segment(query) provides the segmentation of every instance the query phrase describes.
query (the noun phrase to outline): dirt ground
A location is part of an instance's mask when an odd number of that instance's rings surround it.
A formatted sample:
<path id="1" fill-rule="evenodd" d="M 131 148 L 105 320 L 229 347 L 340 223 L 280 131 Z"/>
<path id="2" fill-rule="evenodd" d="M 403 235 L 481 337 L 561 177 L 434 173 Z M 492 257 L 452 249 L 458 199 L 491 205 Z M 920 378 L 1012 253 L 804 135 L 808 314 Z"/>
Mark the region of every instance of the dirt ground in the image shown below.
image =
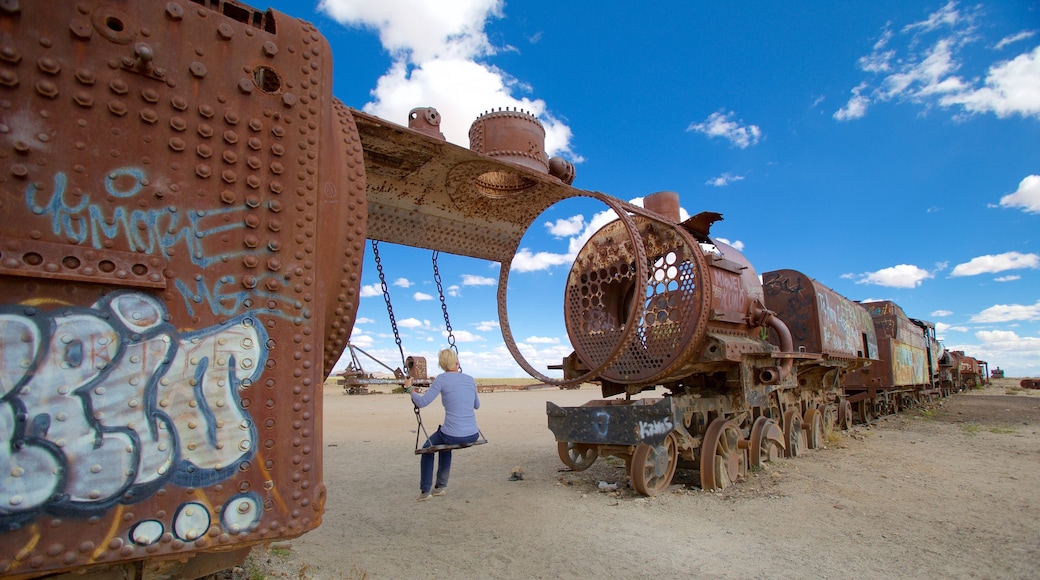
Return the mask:
<path id="1" fill-rule="evenodd" d="M 835 577 L 852 578 L 1035 578 L 1040 576 L 1040 392 L 1017 389 L 1018 380 L 1004 379 L 986 388 L 854 428 L 850 434 L 829 437 L 827 447 L 798 458 L 776 462 L 723 492 L 706 493 L 697 488 L 697 472 L 679 470 L 670 491 L 653 498 L 640 497 L 628 487 L 622 461 L 601 459 L 586 472 L 565 472 L 546 424 L 545 401 L 574 406 L 599 396 L 597 389 L 483 392 L 477 418 L 490 444 L 455 452 L 448 494 L 418 504 L 418 457 L 413 454 L 416 424 L 406 395 L 381 394 L 346 396 L 337 388 L 325 389 L 325 480 L 329 491 L 324 523 L 316 530 L 294 540 L 255 550 L 237 578 L 523 578 L 652 577 L 743 578 Z M 438 425 L 439 403 L 423 414 L 428 425 Z M 523 470 L 522 481 L 509 480 L 516 466 Z M 618 485 L 617 491 L 601 490 L 600 483 Z"/>

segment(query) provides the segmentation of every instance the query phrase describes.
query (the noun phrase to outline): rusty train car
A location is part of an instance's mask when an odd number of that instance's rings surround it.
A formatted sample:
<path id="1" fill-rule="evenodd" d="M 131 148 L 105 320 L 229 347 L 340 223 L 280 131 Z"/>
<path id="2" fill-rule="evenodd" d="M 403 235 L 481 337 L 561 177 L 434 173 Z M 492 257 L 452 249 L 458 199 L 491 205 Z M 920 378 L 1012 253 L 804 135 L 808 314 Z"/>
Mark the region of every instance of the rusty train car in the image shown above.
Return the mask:
<path id="1" fill-rule="evenodd" d="M 938 379 L 938 370 L 943 349 L 934 336 L 934 327 L 930 323 L 909 318 L 900 306 L 890 301 L 864 303 L 873 320 L 880 350 L 880 364 L 872 365 L 846 376 L 844 385 L 851 401 L 855 403 L 861 420 L 868 421 L 879 415 L 893 413 L 913 405 L 921 398 L 940 394 Z"/>
<path id="2" fill-rule="evenodd" d="M 852 407 L 842 391 L 840 377 L 877 359 L 878 346 L 869 314 L 861 307 L 801 273 L 789 270 L 765 273 L 761 282 L 752 266 L 736 249 L 708 237 L 710 225 L 722 216 L 705 212 L 678 224 L 678 201 L 675 193 L 663 192 L 645 197 L 644 205 L 660 217 L 636 222 L 645 247 L 633 254 L 616 251 L 623 237 L 620 219 L 594 234 L 576 257 L 566 287 L 565 322 L 575 351 L 563 364 L 566 379 L 598 369 L 603 397 L 624 393 L 627 398 L 595 400 L 577 408 L 547 404 L 548 423 L 557 440 L 559 457 L 573 470 L 587 469 L 601 454 L 625 458 L 634 490 L 652 496 L 667 488 L 680 461 L 697 466 L 703 489 L 722 489 L 743 476 L 749 466 L 821 446 L 825 430 L 852 425 Z M 667 390 L 664 397 L 630 398 L 657 385 Z M 633 272 L 645 263 L 646 272 Z"/>

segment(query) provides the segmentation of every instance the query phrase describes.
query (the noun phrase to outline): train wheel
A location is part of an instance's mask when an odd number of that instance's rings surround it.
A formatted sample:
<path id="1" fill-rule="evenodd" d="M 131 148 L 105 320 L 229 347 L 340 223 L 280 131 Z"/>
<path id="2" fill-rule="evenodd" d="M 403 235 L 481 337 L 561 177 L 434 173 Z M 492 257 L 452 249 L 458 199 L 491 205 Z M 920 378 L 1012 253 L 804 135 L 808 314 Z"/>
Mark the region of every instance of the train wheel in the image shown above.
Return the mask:
<path id="1" fill-rule="evenodd" d="M 833 433 L 838 424 L 838 408 L 833 404 L 829 404 L 824 406 L 822 410 L 824 427 L 824 433 L 827 434 Z"/>
<path id="2" fill-rule="evenodd" d="M 785 412 L 783 416 L 784 420 L 783 424 L 785 440 L 785 451 L 787 457 L 796 457 L 804 448 L 805 443 L 802 433 L 802 418 L 800 412 L 796 409 L 792 409 Z"/>
<path id="3" fill-rule="evenodd" d="M 677 445 L 674 435 L 670 433 L 662 444 L 658 445 L 638 444 L 632 456 L 630 471 L 632 486 L 637 492 L 647 496 L 655 496 L 665 490 L 670 483 L 675 471 L 678 458 Z"/>
<path id="4" fill-rule="evenodd" d="M 840 403 L 838 409 L 838 423 L 841 429 L 848 430 L 852 428 L 853 422 L 853 413 L 852 404 L 847 399 L 843 399 Z"/>
<path id="5" fill-rule="evenodd" d="M 809 449 L 817 449 L 821 447 L 823 442 L 823 419 L 822 415 L 818 409 L 807 409 L 802 425 L 806 433 L 806 444 Z"/>
<path id="6" fill-rule="evenodd" d="M 775 461 L 783 456 L 785 443 L 782 431 L 777 423 L 772 418 L 760 417 L 755 422 L 751 430 L 749 451 L 750 455 L 749 462 L 751 467 L 761 467 L 764 462 Z"/>
<path id="7" fill-rule="evenodd" d="M 598 447 L 590 445 L 581 444 L 570 442 L 560 441 L 558 444 L 558 453 L 562 462 L 574 471 L 582 471 L 589 468 L 598 458 Z"/>
<path id="8" fill-rule="evenodd" d="M 869 423 L 874 419 L 873 405 L 870 399 L 859 401 L 859 418 L 862 423 Z"/>
<path id="9" fill-rule="evenodd" d="M 721 490 L 732 484 L 747 472 L 747 459 L 741 445 L 742 436 L 736 422 L 721 417 L 714 420 L 707 429 L 701 449 L 700 468 L 701 486 L 703 490 Z"/>

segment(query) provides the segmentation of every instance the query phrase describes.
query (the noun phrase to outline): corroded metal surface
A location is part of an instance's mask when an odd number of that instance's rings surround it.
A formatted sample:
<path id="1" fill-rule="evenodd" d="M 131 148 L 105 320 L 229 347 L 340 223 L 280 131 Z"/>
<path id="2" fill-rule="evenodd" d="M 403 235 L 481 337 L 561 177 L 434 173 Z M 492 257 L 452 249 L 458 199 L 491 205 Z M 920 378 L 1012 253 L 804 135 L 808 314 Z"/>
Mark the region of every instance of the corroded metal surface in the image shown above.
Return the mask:
<path id="1" fill-rule="evenodd" d="M 352 113 L 332 98 L 329 47 L 313 26 L 272 11 L 263 12 L 229 1 L 108 2 L 22 2 L 0 5 L 0 368 L 0 574 L 14 578 L 149 558 L 173 578 L 207 571 L 194 556 L 209 551 L 218 567 L 252 543 L 299 535 L 321 523 L 325 492 L 321 471 L 320 386 L 342 351 L 356 313 L 365 228 L 365 166 Z"/>
<path id="2" fill-rule="evenodd" d="M 846 387 L 858 390 L 864 388 L 890 389 L 908 387 L 931 386 L 931 378 L 928 365 L 930 345 L 922 329 L 911 321 L 897 304 L 889 301 L 882 301 L 863 304 L 873 319 L 879 352 L 879 362 L 850 373 L 846 377 L 844 382 Z"/>
<path id="3" fill-rule="evenodd" d="M 862 306 L 845 298 L 817 281 L 800 272 L 792 270 L 778 270 L 762 274 L 766 306 L 784 320 L 791 332 L 795 347 L 811 353 L 820 353 L 830 358 L 853 359 L 878 359 L 878 348 L 874 325 L 870 315 Z"/>
<path id="4" fill-rule="evenodd" d="M 637 273 L 640 258 L 630 252 L 622 222 L 615 221 L 598 231 L 578 253 L 569 275 L 565 295 L 564 314 L 569 336 L 578 356 L 589 366 L 598 366 L 620 343 L 626 347 L 618 360 L 601 373 L 602 377 L 618 383 L 636 383 L 662 380 L 684 363 L 689 354 L 700 347 L 707 324 L 706 312 L 710 295 L 706 290 L 708 269 L 697 243 L 685 230 L 659 220 L 637 217 L 635 221 L 646 259 L 646 274 Z M 639 330 L 625 343 L 621 342 L 622 334 L 633 321 L 625 316 L 633 302 L 639 306 L 639 315 L 634 321 Z"/>

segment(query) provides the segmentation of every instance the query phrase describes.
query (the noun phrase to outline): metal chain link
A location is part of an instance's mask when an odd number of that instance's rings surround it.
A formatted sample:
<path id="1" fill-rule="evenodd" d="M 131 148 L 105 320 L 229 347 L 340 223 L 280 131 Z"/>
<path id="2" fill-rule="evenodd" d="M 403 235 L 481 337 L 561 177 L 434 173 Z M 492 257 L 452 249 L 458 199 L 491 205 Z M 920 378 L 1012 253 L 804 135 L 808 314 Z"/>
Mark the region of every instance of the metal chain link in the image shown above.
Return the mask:
<path id="1" fill-rule="evenodd" d="M 439 296 L 446 329 L 448 336 L 449 347 L 453 350 L 458 358 L 458 350 L 450 321 L 438 265 L 439 251 L 434 250 L 432 255 L 432 259 L 434 278 Z M 461 373 L 462 368 L 461 363 L 459 363 L 458 369 Z"/>
<path id="2" fill-rule="evenodd" d="M 396 344 L 400 352 L 403 370 L 407 367 L 406 360 L 403 350 L 402 342 L 393 310 L 391 300 L 382 265 L 378 249 L 378 241 L 373 239 L 371 243 L 382 291 L 390 321 Z"/>

